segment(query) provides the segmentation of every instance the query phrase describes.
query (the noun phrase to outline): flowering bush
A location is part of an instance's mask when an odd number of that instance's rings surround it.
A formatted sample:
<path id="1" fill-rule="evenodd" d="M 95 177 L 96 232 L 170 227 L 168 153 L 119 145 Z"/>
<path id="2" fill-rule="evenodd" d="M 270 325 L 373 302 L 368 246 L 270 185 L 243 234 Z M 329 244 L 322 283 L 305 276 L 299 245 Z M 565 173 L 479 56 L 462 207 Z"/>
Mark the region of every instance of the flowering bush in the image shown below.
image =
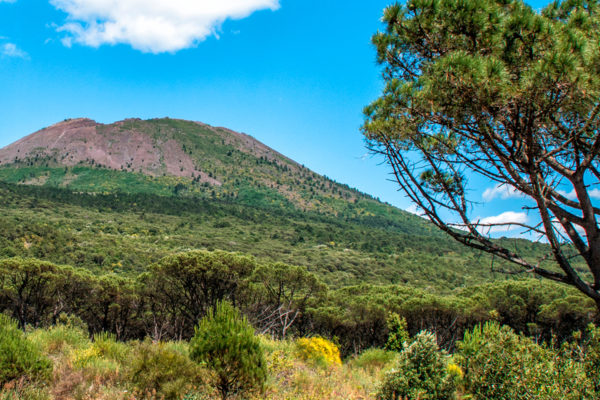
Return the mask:
<path id="1" fill-rule="evenodd" d="M 327 367 L 334 365 L 341 365 L 341 361 L 339 349 L 335 344 L 328 340 L 320 337 L 314 337 L 310 338 L 301 338 L 296 341 L 297 352 L 302 359 L 319 363 Z"/>

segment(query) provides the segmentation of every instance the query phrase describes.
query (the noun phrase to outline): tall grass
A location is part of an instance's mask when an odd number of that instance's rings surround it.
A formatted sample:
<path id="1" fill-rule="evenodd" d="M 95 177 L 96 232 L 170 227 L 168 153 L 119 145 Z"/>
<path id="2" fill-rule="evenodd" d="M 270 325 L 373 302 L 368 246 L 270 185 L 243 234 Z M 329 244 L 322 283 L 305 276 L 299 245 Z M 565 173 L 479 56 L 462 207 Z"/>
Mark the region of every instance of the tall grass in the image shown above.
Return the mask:
<path id="1" fill-rule="evenodd" d="M 13 381 L 0 391 L 0 400 L 49 400 L 53 399 L 76 400 L 212 400 L 218 398 L 217 393 L 205 384 L 209 379 L 210 372 L 189 359 L 189 346 L 187 342 L 157 342 L 147 341 L 118 342 L 112 335 L 100 334 L 90 338 L 83 328 L 65 325 L 58 325 L 47 329 L 36 329 L 26 334 L 26 340 L 50 359 L 54 367 L 52 377 L 45 383 L 35 382 L 25 379 Z M 319 363 L 301 356 L 294 340 L 278 341 L 261 336 L 261 342 L 266 354 L 268 377 L 265 393 L 252 399 L 296 400 L 373 399 L 384 370 L 390 366 L 391 357 L 369 355 L 348 360 L 341 365 L 334 363 Z"/>

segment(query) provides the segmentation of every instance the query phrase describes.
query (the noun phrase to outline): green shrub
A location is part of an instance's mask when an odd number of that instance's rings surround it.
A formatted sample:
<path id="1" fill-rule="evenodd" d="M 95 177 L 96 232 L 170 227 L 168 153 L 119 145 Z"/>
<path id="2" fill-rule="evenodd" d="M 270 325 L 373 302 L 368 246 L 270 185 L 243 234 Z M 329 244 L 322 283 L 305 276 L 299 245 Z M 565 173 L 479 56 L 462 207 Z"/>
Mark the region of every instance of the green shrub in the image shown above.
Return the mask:
<path id="1" fill-rule="evenodd" d="M 60 313 L 56 322 L 57 326 L 63 326 L 81 331 L 87 335 L 89 334 L 89 330 L 87 325 L 79 316 L 65 313 Z"/>
<path id="2" fill-rule="evenodd" d="M 580 362 L 588 378 L 593 384 L 596 393 L 600 395 L 600 329 L 591 323 L 587 328 L 584 338 L 579 331 L 574 333 L 572 341 L 563 343 L 561 350 L 563 358 Z"/>
<path id="3" fill-rule="evenodd" d="M 463 341 L 458 343 L 458 353 L 457 358 L 465 373 L 463 380 L 466 391 L 477 398 L 490 400 L 521 399 L 551 400 L 558 399 L 586 399 L 595 397 L 590 380 L 586 377 L 583 366 L 570 358 L 564 357 L 554 350 L 538 345 L 528 338 L 519 335 L 506 326 L 501 327 L 496 323 L 486 323 L 485 325 L 476 327 L 470 332 L 466 332 Z"/>
<path id="4" fill-rule="evenodd" d="M 163 398 L 167 400 L 174 400 L 181 399 L 191 394 L 195 386 L 202 384 L 203 376 L 201 368 L 190 359 L 188 355 L 178 350 L 169 343 L 152 343 L 149 339 L 136 345 L 130 356 L 127 371 L 128 380 L 132 383 L 137 392 L 143 396 L 148 394 L 155 393 L 157 398 Z"/>
<path id="5" fill-rule="evenodd" d="M 79 328 L 62 325 L 57 325 L 47 329 L 37 329 L 28 336 L 29 340 L 37 344 L 45 354 L 53 355 L 83 348 L 89 344 L 88 334 Z"/>
<path id="6" fill-rule="evenodd" d="M 455 389 L 454 378 L 448 371 L 449 356 L 444 351 L 440 350 L 436 342 L 435 336 L 431 333 L 423 331 L 416 336 L 411 344 L 400 353 L 398 361 L 393 370 L 387 373 L 378 394 L 378 400 L 395 400 L 399 399 L 416 400 L 443 400 L 455 398 Z"/>
<path id="7" fill-rule="evenodd" d="M 100 333 L 95 335 L 92 343 L 87 347 L 76 349 L 72 354 L 72 361 L 75 366 L 79 368 L 83 368 L 94 365 L 99 366 L 103 364 L 108 367 L 113 366 L 118 369 L 119 364 L 126 360 L 128 349 L 127 344 L 117 341 L 114 335 L 107 333 Z"/>
<path id="8" fill-rule="evenodd" d="M 388 339 L 384 349 L 395 351 L 402 351 L 405 344 L 407 344 L 410 337 L 407 328 L 407 322 L 405 318 L 400 316 L 396 313 L 390 313 L 387 320 L 388 334 Z"/>
<path id="9" fill-rule="evenodd" d="M 94 335 L 93 342 L 93 347 L 100 353 L 102 357 L 119 362 L 122 362 L 126 359 L 128 351 L 128 347 L 126 343 L 121 342 L 117 341 L 115 334 L 107 333 L 104 332 Z"/>
<path id="10" fill-rule="evenodd" d="M 591 381 L 594 382 L 596 392 L 600 395 L 600 328 L 590 324 L 587 331 L 587 337 L 585 343 L 585 353 L 584 351 L 583 361 L 586 372 Z"/>
<path id="11" fill-rule="evenodd" d="M 28 341 L 23 332 L 17 328 L 17 323 L 5 315 L 0 313 L 0 387 L 13 380 L 23 378 L 30 380 L 42 380 L 48 378 L 52 371 L 52 364 L 46 357 L 42 356 L 41 352 L 32 342 Z"/>
<path id="12" fill-rule="evenodd" d="M 356 367 L 364 369 L 370 372 L 381 369 L 385 368 L 389 364 L 396 358 L 397 354 L 396 352 L 383 349 L 376 348 L 372 348 L 364 351 L 352 361 L 352 365 Z"/>
<path id="13" fill-rule="evenodd" d="M 75 349 L 70 353 L 70 360 L 74 368 L 80 370 L 83 375 L 87 380 L 91 380 L 105 384 L 112 384 L 121 380 L 123 376 L 122 370 L 122 366 L 128 355 L 129 349 L 127 343 L 118 342 L 113 334 L 101 333 L 94 336 L 93 341 L 86 347 Z"/>
<path id="14" fill-rule="evenodd" d="M 267 368 L 259 338 L 255 336 L 252 326 L 242 317 L 237 309 L 227 302 L 218 302 L 215 311 L 211 310 L 199 323 L 195 330 L 195 334 L 190 343 L 192 360 L 205 364 L 215 375 L 215 386 L 220 393 L 222 399 L 226 399 L 231 394 L 248 392 L 257 390 L 261 392 L 267 377 Z"/>

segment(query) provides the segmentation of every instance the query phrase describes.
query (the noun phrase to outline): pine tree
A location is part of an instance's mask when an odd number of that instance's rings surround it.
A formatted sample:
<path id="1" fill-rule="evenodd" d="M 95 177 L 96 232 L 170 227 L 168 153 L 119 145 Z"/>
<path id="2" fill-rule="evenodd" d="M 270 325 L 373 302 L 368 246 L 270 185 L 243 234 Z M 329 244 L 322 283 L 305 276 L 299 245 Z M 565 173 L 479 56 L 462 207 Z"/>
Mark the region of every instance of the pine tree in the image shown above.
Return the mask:
<path id="1" fill-rule="evenodd" d="M 594 300 L 600 310 L 600 229 L 597 219 L 600 209 L 594 199 L 600 179 L 600 3 L 596 0 L 570 0 L 552 3 L 539 13 L 520 0 L 410 0 L 388 7 L 384 13 L 385 31 L 376 34 L 373 39 L 386 83 L 382 96 L 364 110 L 367 118 L 363 131 L 372 150 L 385 156 L 400 187 L 430 221 L 461 243 L 508 261 L 517 266 L 508 273 L 528 272 L 573 286 Z M 468 182 L 487 180 L 497 189 L 526 199 L 526 209 L 538 215 L 528 222 L 524 213 L 505 213 L 505 219 L 484 222 L 473 214 L 474 193 Z M 508 228 L 525 230 L 549 245 L 547 256 L 535 259 L 512 247 L 491 239 L 490 232 Z"/>
<path id="2" fill-rule="evenodd" d="M 201 320 L 196 328 L 194 336 L 191 341 L 191 359 L 204 364 L 215 373 L 215 385 L 223 400 L 234 394 L 262 389 L 267 376 L 266 364 L 259 340 L 254 334 L 254 330 L 245 317 L 241 316 L 239 311 L 228 302 L 218 302 L 214 310 L 209 311 L 208 315 Z"/>

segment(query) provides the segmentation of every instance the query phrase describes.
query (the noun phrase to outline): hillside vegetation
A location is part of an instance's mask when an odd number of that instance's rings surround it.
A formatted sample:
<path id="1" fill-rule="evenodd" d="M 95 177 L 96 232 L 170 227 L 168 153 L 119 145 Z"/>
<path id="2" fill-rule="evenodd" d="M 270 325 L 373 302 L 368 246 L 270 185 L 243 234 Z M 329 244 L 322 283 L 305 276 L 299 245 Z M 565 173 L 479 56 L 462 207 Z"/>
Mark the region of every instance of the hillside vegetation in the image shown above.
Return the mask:
<path id="1" fill-rule="evenodd" d="M 502 282 L 468 288 L 444 296 L 401 285 L 383 286 L 363 285 L 335 289 L 329 288 L 305 268 L 278 263 L 262 264 L 252 257 L 220 251 L 192 251 L 165 257 L 134 278 L 108 273 L 97 275 L 86 270 L 33 259 L 10 258 L 0 261 L 0 399 L 214 399 L 218 398 L 325 399 L 397 399 L 399 394 L 416 400 L 426 393 L 438 394 L 437 399 L 469 398 L 473 394 L 484 394 L 485 399 L 530 398 L 553 400 L 561 393 L 569 394 L 565 399 L 596 399 L 600 348 L 600 331 L 589 323 L 599 320 L 594 303 L 567 286 L 531 280 Z M 217 317 L 222 302 L 229 302 L 224 315 Z M 254 355 L 243 349 L 243 335 Z M 489 387 L 502 383 L 502 389 L 490 392 Z"/>
<path id="2" fill-rule="evenodd" d="M 99 193 L 120 191 L 124 192 L 234 199 L 243 204 L 303 210 L 317 210 L 321 213 L 336 214 L 342 211 L 349 216 L 382 214 L 377 208 L 387 208 L 386 213 L 403 214 L 390 207 L 380 207 L 370 197 L 348 187 L 334 182 L 311 171 L 271 149 L 247 135 L 190 121 L 168 119 L 144 120 L 131 119 L 106 125 L 83 119 L 65 121 L 42 130 L 0 150 L 0 165 L 7 167 L 0 176 L 6 181 L 69 188 L 73 190 Z M 103 172 L 93 171 L 88 167 L 103 167 Z M 129 172 L 133 174 L 119 174 L 114 172 Z"/>
<path id="3" fill-rule="evenodd" d="M 98 273 L 109 272 L 135 274 L 143 271 L 146 266 L 168 254 L 191 249 L 219 249 L 252 254 L 261 260 L 280 261 L 303 266 L 317 273 L 328 283 L 337 286 L 367 282 L 385 284 L 404 282 L 416 287 L 429 287 L 442 291 L 496 279 L 508 279 L 505 275 L 492 272 L 490 258 L 465 248 L 436 232 L 429 234 L 428 227 L 417 217 L 404 217 L 406 221 L 371 216 L 344 218 L 312 213 L 250 206 L 231 201 L 126 193 L 100 194 L 75 193 L 70 190 L 0 183 L 0 258 L 16 256 L 31 257 L 87 268 Z M 535 244 L 517 239 L 513 244 L 534 254 L 540 251 Z"/>

